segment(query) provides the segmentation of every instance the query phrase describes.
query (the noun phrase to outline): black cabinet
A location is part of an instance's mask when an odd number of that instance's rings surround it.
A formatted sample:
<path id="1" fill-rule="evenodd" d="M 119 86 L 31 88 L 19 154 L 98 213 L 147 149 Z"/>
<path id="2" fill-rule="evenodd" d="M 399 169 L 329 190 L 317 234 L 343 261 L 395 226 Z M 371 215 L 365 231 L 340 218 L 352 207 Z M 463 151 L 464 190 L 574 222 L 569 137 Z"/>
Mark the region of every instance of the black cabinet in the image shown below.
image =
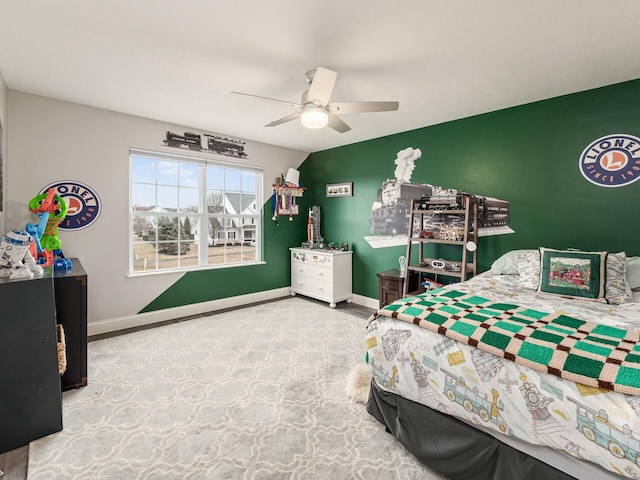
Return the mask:
<path id="1" fill-rule="evenodd" d="M 54 283 L 57 323 L 61 324 L 65 333 L 67 366 L 66 370 L 62 377 L 62 389 L 66 390 L 87 386 L 87 275 L 80 261 L 76 258 L 72 258 L 72 270 L 68 272 L 57 270 L 53 273 Z"/>
<path id="2" fill-rule="evenodd" d="M 58 368 L 57 337 L 53 279 L 50 274 L 43 277 L 30 280 L 11 280 L 0 277 L 0 453 L 15 449 L 43 436 L 62 430 L 62 415 L 60 377 Z"/>

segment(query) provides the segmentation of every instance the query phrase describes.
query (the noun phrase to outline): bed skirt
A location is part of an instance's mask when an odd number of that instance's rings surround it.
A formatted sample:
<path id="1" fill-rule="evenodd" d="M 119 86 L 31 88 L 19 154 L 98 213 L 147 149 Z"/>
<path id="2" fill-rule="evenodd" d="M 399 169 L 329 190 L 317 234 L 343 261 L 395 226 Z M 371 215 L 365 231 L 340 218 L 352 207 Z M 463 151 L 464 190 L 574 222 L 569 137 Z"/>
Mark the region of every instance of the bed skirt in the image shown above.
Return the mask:
<path id="1" fill-rule="evenodd" d="M 478 430 L 455 418 L 391 393 L 382 390 L 372 381 L 369 399 L 366 407 L 368 412 L 381 423 L 417 458 L 423 463 L 453 480 L 575 480 L 575 478 L 505 444 L 488 434 Z"/>

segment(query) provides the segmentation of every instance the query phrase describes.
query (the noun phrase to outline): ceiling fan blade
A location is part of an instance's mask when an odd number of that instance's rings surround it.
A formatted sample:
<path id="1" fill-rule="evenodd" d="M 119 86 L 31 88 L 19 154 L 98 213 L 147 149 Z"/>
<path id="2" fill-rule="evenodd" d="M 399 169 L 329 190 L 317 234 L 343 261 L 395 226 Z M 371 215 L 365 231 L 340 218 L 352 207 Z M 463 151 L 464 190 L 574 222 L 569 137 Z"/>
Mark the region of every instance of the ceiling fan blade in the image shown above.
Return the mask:
<path id="1" fill-rule="evenodd" d="M 293 107 L 299 107 L 299 108 L 303 106 L 302 104 L 276 99 L 245 93 L 233 91 L 229 93 L 233 94 L 247 96 L 252 97 L 260 99 L 279 103 L 283 103 Z"/>
<path id="2" fill-rule="evenodd" d="M 271 122 L 268 124 L 264 126 L 266 127 L 272 127 L 277 126 L 282 124 L 299 118 L 300 116 L 300 112 L 296 112 L 292 114 Z"/>
<path id="3" fill-rule="evenodd" d="M 340 133 L 344 133 L 352 129 L 344 121 L 335 115 L 330 114 L 328 120 L 327 126 L 331 128 Z"/>
<path id="4" fill-rule="evenodd" d="M 329 105 L 330 109 L 333 113 L 347 114 L 348 113 L 361 113 L 373 112 L 394 111 L 399 109 L 399 102 L 385 101 L 376 102 L 375 100 L 370 102 L 345 102 L 333 103 Z"/>
<path id="5" fill-rule="evenodd" d="M 321 67 L 317 67 L 307 94 L 307 100 L 311 102 L 319 102 L 320 105 L 325 106 L 328 104 L 334 87 L 337 76 L 337 72 Z"/>

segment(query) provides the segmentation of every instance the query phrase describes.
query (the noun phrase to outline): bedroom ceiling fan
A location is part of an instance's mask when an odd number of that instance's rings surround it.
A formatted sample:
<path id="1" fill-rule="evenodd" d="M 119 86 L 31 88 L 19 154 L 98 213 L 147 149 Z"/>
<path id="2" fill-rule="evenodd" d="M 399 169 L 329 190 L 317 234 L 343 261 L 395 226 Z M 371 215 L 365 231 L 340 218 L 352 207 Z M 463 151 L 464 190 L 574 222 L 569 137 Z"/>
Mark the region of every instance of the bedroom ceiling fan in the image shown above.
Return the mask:
<path id="1" fill-rule="evenodd" d="M 329 103 L 337 76 L 336 72 L 322 67 L 318 67 L 313 70 L 307 71 L 305 75 L 309 88 L 302 94 L 301 103 L 296 103 L 250 94 L 235 91 L 230 93 L 253 97 L 270 101 L 287 104 L 299 110 L 294 113 L 273 121 L 264 126 L 273 127 L 299 118 L 303 126 L 315 129 L 327 126 L 340 133 L 344 133 L 352 129 L 336 114 L 362 113 L 392 111 L 398 110 L 399 102 L 389 101 L 341 102 Z"/>

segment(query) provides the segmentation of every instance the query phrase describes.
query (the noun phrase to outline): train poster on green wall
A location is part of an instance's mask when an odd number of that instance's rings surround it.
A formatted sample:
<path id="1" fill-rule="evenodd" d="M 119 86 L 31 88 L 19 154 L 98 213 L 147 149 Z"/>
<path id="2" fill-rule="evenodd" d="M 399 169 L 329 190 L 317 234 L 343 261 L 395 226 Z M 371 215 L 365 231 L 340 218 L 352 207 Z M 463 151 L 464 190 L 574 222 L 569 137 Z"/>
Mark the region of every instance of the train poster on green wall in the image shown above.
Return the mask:
<path id="1" fill-rule="evenodd" d="M 470 194 L 455 189 L 445 188 L 427 183 L 417 183 L 411 182 L 411 177 L 415 167 L 415 163 L 422 155 L 421 150 L 409 147 L 398 152 L 394 162 L 396 166 L 394 173 L 394 178 L 386 178 L 378 190 L 376 198 L 373 202 L 370 220 L 370 232 L 375 235 L 364 237 L 372 248 L 378 248 L 402 245 L 407 243 L 408 225 L 412 200 L 427 199 L 436 201 L 440 205 L 448 206 L 453 208 L 461 203 L 461 196 Z M 508 225 L 510 218 L 510 206 L 508 201 L 489 197 L 474 195 L 478 197 L 479 213 L 479 221 L 478 236 L 484 236 L 515 233 Z M 441 225 L 433 225 L 437 230 Z"/>

